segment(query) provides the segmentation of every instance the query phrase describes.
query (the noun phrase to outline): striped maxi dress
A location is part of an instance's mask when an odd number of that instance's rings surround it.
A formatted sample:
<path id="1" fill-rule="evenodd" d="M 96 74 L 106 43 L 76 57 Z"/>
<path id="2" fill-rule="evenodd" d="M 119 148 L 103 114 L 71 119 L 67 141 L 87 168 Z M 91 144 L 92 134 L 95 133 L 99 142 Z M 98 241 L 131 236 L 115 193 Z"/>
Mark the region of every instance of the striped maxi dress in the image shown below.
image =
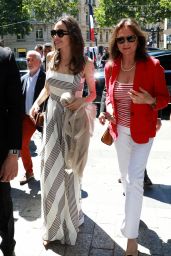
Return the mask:
<path id="1" fill-rule="evenodd" d="M 49 87 L 50 91 L 46 113 L 46 120 L 44 125 L 43 140 L 43 146 L 41 158 L 41 180 L 42 202 L 43 232 L 43 239 L 50 241 L 58 240 L 63 244 L 67 244 L 74 245 L 76 241 L 79 227 L 84 221 L 84 217 L 81 209 L 80 200 L 80 177 L 71 170 L 66 169 L 64 158 L 66 150 L 70 147 L 70 138 L 65 136 L 63 130 L 63 126 L 65 115 L 65 109 L 60 102 L 60 96 L 65 92 L 69 92 L 76 96 L 77 95 L 82 94 L 84 80 L 80 74 L 74 75 L 59 73 L 55 71 L 49 70 L 46 77 L 46 81 Z"/>

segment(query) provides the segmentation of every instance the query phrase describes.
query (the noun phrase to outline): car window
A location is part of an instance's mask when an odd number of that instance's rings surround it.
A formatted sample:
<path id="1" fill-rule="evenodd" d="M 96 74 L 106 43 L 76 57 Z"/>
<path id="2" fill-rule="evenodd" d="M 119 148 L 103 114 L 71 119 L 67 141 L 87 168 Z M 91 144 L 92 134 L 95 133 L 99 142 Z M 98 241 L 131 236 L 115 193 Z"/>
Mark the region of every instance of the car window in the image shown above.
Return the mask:
<path id="1" fill-rule="evenodd" d="M 160 61 L 161 66 L 166 70 L 171 70 L 171 55 L 167 55 L 163 56 L 155 57 L 158 58 Z"/>
<path id="2" fill-rule="evenodd" d="M 27 70 L 27 64 L 25 58 L 24 60 L 22 59 L 16 59 L 17 67 L 18 65 L 19 70 Z"/>

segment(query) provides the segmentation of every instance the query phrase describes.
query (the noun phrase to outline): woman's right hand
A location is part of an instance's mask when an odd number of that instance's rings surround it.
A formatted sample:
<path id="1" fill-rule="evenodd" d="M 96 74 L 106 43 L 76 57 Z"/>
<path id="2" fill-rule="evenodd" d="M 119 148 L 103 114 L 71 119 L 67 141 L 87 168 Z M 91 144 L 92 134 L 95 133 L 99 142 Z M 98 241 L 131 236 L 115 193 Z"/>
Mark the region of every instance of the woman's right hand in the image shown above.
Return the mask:
<path id="1" fill-rule="evenodd" d="M 111 114 L 107 112 L 101 112 L 99 116 L 99 121 L 103 126 L 105 124 L 106 120 L 106 119 L 110 122 L 111 122 L 115 124 L 116 122 L 115 117 Z"/>
<path id="2" fill-rule="evenodd" d="M 99 119 L 100 124 L 104 125 L 106 121 L 106 116 L 105 112 L 101 112 L 99 115 L 98 119 Z"/>
<path id="3" fill-rule="evenodd" d="M 40 109 L 39 105 L 35 102 L 31 108 L 29 113 L 31 118 L 33 118 L 34 119 L 36 114 L 38 113 Z"/>

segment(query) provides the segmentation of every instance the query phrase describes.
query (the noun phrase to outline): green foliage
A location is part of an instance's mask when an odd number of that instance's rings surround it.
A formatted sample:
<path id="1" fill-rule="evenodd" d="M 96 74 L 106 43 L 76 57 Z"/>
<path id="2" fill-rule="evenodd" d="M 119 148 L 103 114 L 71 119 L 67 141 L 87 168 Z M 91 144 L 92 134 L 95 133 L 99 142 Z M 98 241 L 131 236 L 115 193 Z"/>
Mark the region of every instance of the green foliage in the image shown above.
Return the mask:
<path id="1" fill-rule="evenodd" d="M 29 10 L 30 12 L 30 16 L 34 19 L 44 22 L 55 22 L 58 16 L 59 18 L 62 14 L 63 13 L 71 14 L 75 16 L 78 11 L 77 6 L 78 1 L 76 0 L 69 1 L 67 0 L 24 0 L 25 4 Z"/>
<path id="2" fill-rule="evenodd" d="M 2 37 L 6 34 L 28 34 L 31 29 L 31 25 L 33 21 L 37 20 L 43 22 L 52 22 L 52 23 L 56 21 L 57 17 L 59 17 L 64 13 L 70 14 L 76 16 L 78 12 L 78 0 L 69 0 L 71 1 L 65 0 L 0 0 L 0 34 Z"/>
<path id="3" fill-rule="evenodd" d="M 0 35 L 2 36 L 8 33 L 13 34 L 18 34 L 18 33 L 22 34 L 26 34 L 29 32 L 30 28 L 30 26 L 28 22 L 29 18 L 28 10 L 22 6 L 22 0 L 0 0 Z"/>
<path id="4" fill-rule="evenodd" d="M 127 0 L 123 1 L 105 0 L 100 0 L 99 2 L 99 6 L 94 10 L 95 18 L 98 23 L 101 27 L 107 26 L 111 26 L 117 23 L 120 19 L 129 17 L 134 18 L 143 25 L 147 23 L 155 23 L 160 20 L 162 20 L 165 18 L 171 18 L 171 4 L 170 0 L 144 0 L 142 3 L 142 0 Z"/>

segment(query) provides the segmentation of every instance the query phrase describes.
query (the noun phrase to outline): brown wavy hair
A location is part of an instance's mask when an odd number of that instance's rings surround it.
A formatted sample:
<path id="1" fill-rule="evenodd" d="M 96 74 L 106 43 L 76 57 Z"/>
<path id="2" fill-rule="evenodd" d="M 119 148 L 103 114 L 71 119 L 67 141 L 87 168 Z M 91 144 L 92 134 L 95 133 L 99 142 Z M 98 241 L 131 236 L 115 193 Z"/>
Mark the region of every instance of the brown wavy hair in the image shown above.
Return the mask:
<path id="1" fill-rule="evenodd" d="M 132 32 L 137 36 L 138 40 L 138 42 L 135 56 L 135 60 L 145 60 L 147 59 L 146 44 L 146 39 L 145 35 L 138 24 L 134 19 L 128 18 L 124 18 L 115 26 L 110 42 L 109 47 L 110 59 L 114 60 L 121 56 L 121 53 L 118 48 L 116 40 L 119 30 L 123 28 L 124 27 L 129 27 Z"/>
<path id="2" fill-rule="evenodd" d="M 57 22 L 62 21 L 65 25 L 67 29 L 69 32 L 70 41 L 71 51 L 71 59 L 69 65 L 69 69 L 73 74 L 77 74 L 83 71 L 85 65 L 84 50 L 84 41 L 82 35 L 81 30 L 76 20 L 70 16 L 63 16 L 65 17 L 61 17 Z M 53 69 L 57 70 L 59 66 L 61 60 L 60 49 L 59 50 L 55 50 L 55 52 L 53 58 Z"/>

